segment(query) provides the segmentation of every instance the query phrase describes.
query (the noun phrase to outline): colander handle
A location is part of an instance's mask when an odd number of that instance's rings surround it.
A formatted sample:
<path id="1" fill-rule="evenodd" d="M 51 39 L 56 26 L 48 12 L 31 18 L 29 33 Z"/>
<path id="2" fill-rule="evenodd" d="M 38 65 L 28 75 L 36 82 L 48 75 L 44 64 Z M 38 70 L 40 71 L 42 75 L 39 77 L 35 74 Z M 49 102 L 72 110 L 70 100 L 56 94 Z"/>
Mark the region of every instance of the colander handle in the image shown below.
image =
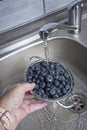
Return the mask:
<path id="1" fill-rule="evenodd" d="M 37 61 L 44 60 L 44 59 L 38 56 L 32 56 L 31 58 L 30 56 L 29 63 L 30 65 L 33 61 L 32 60 L 36 61 L 34 60 L 35 58 Z"/>
<path id="2" fill-rule="evenodd" d="M 68 109 L 73 107 L 74 105 L 75 104 L 67 105 L 64 104 L 59 101 L 56 102 L 62 107 Z"/>
<path id="3" fill-rule="evenodd" d="M 67 98 L 66 97 L 64 101 L 65 103 L 62 103 L 59 99 L 57 102 L 60 106 L 64 108 L 69 109 L 73 107 L 74 107 L 75 104 L 74 103 L 72 98 L 72 102 L 70 105 L 67 105 L 66 102 Z M 71 93 L 70 96 L 72 97 L 73 93 Z"/>

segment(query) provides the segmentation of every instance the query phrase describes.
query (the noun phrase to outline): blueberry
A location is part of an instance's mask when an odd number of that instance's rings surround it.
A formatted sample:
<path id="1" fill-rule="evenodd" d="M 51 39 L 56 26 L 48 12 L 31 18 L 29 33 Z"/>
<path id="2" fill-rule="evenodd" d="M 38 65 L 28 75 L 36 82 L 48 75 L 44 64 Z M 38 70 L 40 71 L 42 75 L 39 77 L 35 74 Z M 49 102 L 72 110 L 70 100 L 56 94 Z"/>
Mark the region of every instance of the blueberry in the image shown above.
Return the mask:
<path id="1" fill-rule="evenodd" d="M 49 91 L 46 91 L 45 89 L 45 93 L 49 98 L 51 96 Z"/>
<path id="2" fill-rule="evenodd" d="M 33 64 L 31 67 L 32 72 L 33 71 L 35 70 L 35 66 Z"/>
<path id="3" fill-rule="evenodd" d="M 59 86 L 60 89 L 63 89 L 64 87 L 61 83 Z"/>
<path id="4" fill-rule="evenodd" d="M 47 74 L 47 71 L 41 71 L 41 75 L 44 76 L 48 75 Z"/>
<path id="5" fill-rule="evenodd" d="M 54 70 L 55 64 L 51 62 L 50 63 L 50 68 Z"/>
<path id="6" fill-rule="evenodd" d="M 49 74 L 51 75 L 55 75 L 55 71 L 54 70 L 50 70 Z"/>
<path id="7" fill-rule="evenodd" d="M 39 90 L 39 86 L 37 84 L 33 90 L 32 90 L 34 94 L 38 94 L 37 93 Z"/>
<path id="8" fill-rule="evenodd" d="M 71 87 L 67 84 L 65 87 L 66 90 L 69 90 L 70 88 Z"/>
<path id="9" fill-rule="evenodd" d="M 59 74 L 56 74 L 54 77 L 54 79 L 58 80 L 59 78 Z"/>
<path id="10" fill-rule="evenodd" d="M 65 77 L 63 75 L 62 77 L 62 81 L 66 81 Z"/>
<path id="11" fill-rule="evenodd" d="M 47 92 L 49 92 L 51 88 L 50 87 L 46 87 L 45 90 Z"/>
<path id="12" fill-rule="evenodd" d="M 40 65 L 36 65 L 35 67 L 35 71 L 40 71 Z"/>
<path id="13" fill-rule="evenodd" d="M 62 89 L 62 93 L 65 95 L 67 93 L 67 89 L 63 88 L 65 89 Z"/>
<path id="14" fill-rule="evenodd" d="M 49 75 L 46 76 L 46 81 L 49 82 L 53 82 L 53 76 Z"/>
<path id="15" fill-rule="evenodd" d="M 60 76 L 59 79 L 59 81 L 65 81 L 65 80 L 64 76 Z"/>
<path id="16" fill-rule="evenodd" d="M 44 77 L 40 75 L 39 77 L 40 81 L 44 81 Z"/>
<path id="17" fill-rule="evenodd" d="M 32 75 L 28 75 L 30 76 L 27 76 L 27 79 L 32 79 Z"/>
<path id="18" fill-rule="evenodd" d="M 32 82 L 35 83 L 36 79 L 34 78 L 32 78 Z"/>
<path id="19" fill-rule="evenodd" d="M 40 84 L 40 88 L 43 88 L 41 89 L 45 88 L 46 85 L 45 82 L 41 82 Z"/>
<path id="20" fill-rule="evenodd" d="M 66 84 L 71 84 L 71 80 L 67 79 L 66 80 Z"/>
<path id="21" fill-rule="evenodd" d="M 34 82 L 30 79 L 27 79 L 27 82 L 32 83 Z"/>
<path id="22" fill-rule="evenodd" d="M 44 93 L 42 96 L 43 98 L 48 99 L 48 95 Z"/>
<path id="23" fill-rule="evenodd" d="M 37 79 L 38 78 L 38 74 L 34 74 L 34 78 Z"/>
<path id="24" fill-rule="evenodd" d="M 61 89 L 60 88 L 56 88 L 56 94 L 60 95 L 59 94 L 61 93 Z"/>
<path id="25" fill-rule="evenodd" d="M 45 92 L 43 89 L 39 89 L 39 92 L 40 90 L 43 95 Z"/>
<path id="26" fill-rule="evenodd" d="M 46 67 L 47 65 L 47 61 L 42 61 L 42 66 Z"/>
<path id="27" fill-rule="evenodd" d="M 62 76 L 60 76 L 58 80 L 61 81 L 62 81 Z"/>
<path id="28" fill-rule="evenodd" d="M 46 84 L 46 87 L 51 88 L 52 84 L 53 83 L 49 82 Z"/>
<path id="29" fill-rule="evenodd" d="M 32 90 L 35 95 L 39 89 L 38 90 L 37 86 Z"/>
<path id="30" fill-rule="evenodd" d="M 54 100 L 55 99 L 60 97 L 58 96 L 60 95 L 57 94 L 53 95 Z"/>
<path id="31" fill-rule="evenodd" d="M 44 90 L 40 89 L 36 89 L 35 91 L 34 89 L 34 93 L 39 96 L 42 97 L 44 93 Z"/>
<path id="32" fill-rule="evenodd" d="M 50 93 L 52 96 L 56 95 L 57 96 L 58 94 L 58 97 L 61 92 L 62 91 L 58 88 L 55 87 L 55 86 L 51 88 Z"/>
<path id="33" fill-rule="evenodd" d="M 39 89 L 39 85 L 36 84 L 34 89 Z"/>
<path id="34" fill-rule="evenodd" d="M 67 89 L 65 88 L 63 88 L 62 91 L 63 94 L 66 94 L 67 93 Z"/>
<path id="35" fill-rule="evenodd" d="M 41 71 L 44 71 L 45 73 L 46 69 L 45 67 L 41 67 Z"/>
<path id="36" fill-rule="evenodd" d="M 61 91 L 59 94 L 59 97 L 62 97 L 64 95 Z"/>
<path id="37" fill-rule="evenodd" d="M 42 97 L 42 95 L 41 91 L 37 91 L 36 94 L 41 97 Z"/>
<path id="38" fill-rule="evenodd" d="M 32 70 L 30 66 L 28 69 L 28 73 L 31 74 L 34 72 Z"/>
<path id="39" fill-rule="evenodd" d="M 56 63 L 55 65 L 55 69 L 59 69 L 60 68 L 60 64 Z"/>
<path id="40" fill-rule="evenodd" d="M 66 79 L 69 79 L 69 75 L 70 74 L 66 73 L 64 75 Z"/>
<path id="41" fill-rule="evenodd" d="M 38 84 L 40 83 L 40 80 L 38 79 L 36 79 L 35 83 Z"/>
<path id="42" fill-rule="evenodd" d="M 54 84 L 55 86 L 59 86 L 59 81 L 58 80 L 54 80 Z"/>
<path id="43" fill-rule="evenodd" d="M 66 81 L 62 81 L 62 85 L 65 86 L 66 86 Z"/>
<path id="44" fill-rule="evenodd" d="M 59 74 L 62 75 L 65 73 L 65 70 L 61 68 L 60 70 L 59 68 Z"/>
<path id="45" fill-rule="evenodd" d="M 60 77 L 59 71 L 55 69 L 55 75 L 59 75 Z"/>
<path id="46" fill-rule="evenodd" d="M 52 95 L 55 95 L 56 93 L 56 87 L 53 86 L 50 91 L 51 96 Z"/>

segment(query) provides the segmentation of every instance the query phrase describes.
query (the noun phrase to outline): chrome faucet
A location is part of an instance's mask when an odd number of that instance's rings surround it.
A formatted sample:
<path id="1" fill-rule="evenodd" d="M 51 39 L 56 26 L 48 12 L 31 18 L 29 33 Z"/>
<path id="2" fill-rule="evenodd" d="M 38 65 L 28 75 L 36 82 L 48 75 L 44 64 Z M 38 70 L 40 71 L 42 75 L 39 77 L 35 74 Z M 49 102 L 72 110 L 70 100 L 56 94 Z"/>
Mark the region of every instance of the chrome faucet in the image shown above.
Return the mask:
<path id="1" fill-rule="evenodd" d="M 77 27 L 77 29 L 68 31 L 70 33 L 76 34 L 80 33 L 81 29 L 81 25 L 82 13 L 82 9 L 83 5 L 82 0 L 75 0 L 75 1 L 71 3 L 68 7 L 68 21 L 69 19 L 68 23 L 69 25 L 73 25 L 73 26 Z"/>
<path id="2" fill-rule="evenodd" d="M 76 0 L 72 2 L 68 5 L 67 9 L 68 7 L 68 24 L 53 23 L 49 23 L 41 27 L 39 31 L 40 38 L 43 40 L 45 40 L 49 37 L 51 33 L 55 28 L 62 29 L 67 29 L 69 33 L 76 34 L 80 33 L 81 29 L 81 23 L 82 11 L 82 7 L 83 5 L 82 0 Z"/>

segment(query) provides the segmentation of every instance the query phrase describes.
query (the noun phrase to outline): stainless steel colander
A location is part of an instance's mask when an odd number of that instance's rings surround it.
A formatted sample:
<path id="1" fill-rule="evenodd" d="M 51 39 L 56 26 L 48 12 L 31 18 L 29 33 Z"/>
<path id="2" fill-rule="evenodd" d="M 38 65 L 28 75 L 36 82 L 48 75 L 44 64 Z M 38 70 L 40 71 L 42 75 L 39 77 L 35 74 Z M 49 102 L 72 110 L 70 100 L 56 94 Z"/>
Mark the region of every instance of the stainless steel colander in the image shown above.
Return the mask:
<path id="1" fill-rule="evenodd" d="M 55 101 L 59 102 L 60 105 L 62 105 L 59 101 L 63 99 L 72 93 L 72 92 L 74 85 L 74 80 L 72 75 L 70 71 L 65 67 L 57 62 L 53 60 L 50 59 L 48 60 L 54 63 L 56 63 L 62 66 L 63 69 L 69 74 L 70 78 L 70 88 L 68 92 L 64 95 L 60 97 L 54 99 L 48 98 L 49 99 L 43 98 L 41 97 L 36 94 L 32 91 L 32 94 L 38 99 L 44 101 L 52 102 Z M 29 65 L 25 72 L 24 77 L 24 78 L 27 83 L 27 77 L 28 69 L 29 67 L 37 64 L 43 61 L 47 61 L 46 60 L 42 58 L 37 56 L 34 56 L 30 58 L 29 61 Z M 68 108 L 66 107 L 71 108 L 72 104 L 70 107 L 68 106 L 65 107 Z M 33 62 L 32 63 L 32 61 L 33 61 Z"/>

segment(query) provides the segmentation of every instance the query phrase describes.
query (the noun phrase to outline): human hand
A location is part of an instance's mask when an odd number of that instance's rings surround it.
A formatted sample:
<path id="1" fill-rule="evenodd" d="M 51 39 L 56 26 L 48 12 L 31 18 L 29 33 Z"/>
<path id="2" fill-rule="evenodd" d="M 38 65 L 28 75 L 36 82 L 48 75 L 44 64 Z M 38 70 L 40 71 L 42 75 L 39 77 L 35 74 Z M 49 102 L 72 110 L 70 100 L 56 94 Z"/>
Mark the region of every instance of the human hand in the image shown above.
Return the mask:
<path id="1" fill-rule="evenodd" d="M 15 123 L 14 128 L 15 126 L 14 130 L 18 124 L 19 124 L 22 119 L 30 113 L 35 111 L 41 109 L 47 105 L 47 103 L 45 102 L 40 102 L 36 99 L 34 98 L 29 100 L 25 99 L 27 100 L 24 100 L 26 93 L 27 92 L 31 91 L 35 86 L 35 84 L 23 83 L 24 84 L 17 83 L 19 84 L 14 84 L 16 85 L 12 86 L 12 89 L 11 89 L 3 95 L 1 99 L 0 100 L 0 107 L 5 108 L 3 109 L 8 110 L 10 111 L 12 115 L 14 120 L 14 125 Z"/>

